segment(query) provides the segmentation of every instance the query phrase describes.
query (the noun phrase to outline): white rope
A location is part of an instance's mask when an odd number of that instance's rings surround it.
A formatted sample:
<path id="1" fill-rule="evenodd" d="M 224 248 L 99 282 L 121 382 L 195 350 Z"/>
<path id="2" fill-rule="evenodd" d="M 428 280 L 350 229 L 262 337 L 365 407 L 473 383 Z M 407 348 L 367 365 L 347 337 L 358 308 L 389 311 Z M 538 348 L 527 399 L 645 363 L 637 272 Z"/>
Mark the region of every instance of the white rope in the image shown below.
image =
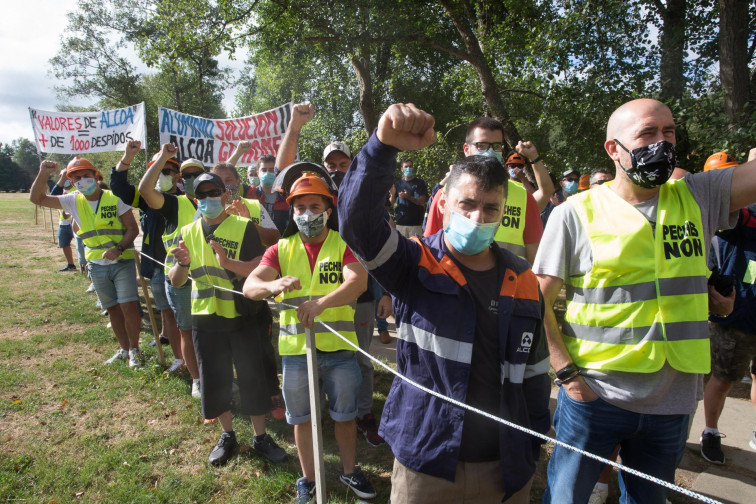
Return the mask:
<path id="1" fill-rule="evenodd" d="M 509 427 L 514 428 L 535 437 L 573 451 L 587 457 L 620 470 L 655 483 L 677 492 L 709 504 L 723 504 L 722 502 L 634 469 L 586 451 L 522 426 L 498 417 L 436 392 L 404 376 L 383 362 L 364 351 L 326 323 L 316 317 L 315 320 L 320 323 L 331 332 L 353 348 L 387 371 L 419 390 L 471 412 L 478 414 Z M 198 282 L 206 285 L 243 296 L 242 292 L 202 282 Z M 150 259 L 158 264 L 165 266 L 164 264 L 139 251 L 136 251 L 141 255 Z M 286 307 L 296 309 L 296 306 L 281 302 L 279 304 Z"/>

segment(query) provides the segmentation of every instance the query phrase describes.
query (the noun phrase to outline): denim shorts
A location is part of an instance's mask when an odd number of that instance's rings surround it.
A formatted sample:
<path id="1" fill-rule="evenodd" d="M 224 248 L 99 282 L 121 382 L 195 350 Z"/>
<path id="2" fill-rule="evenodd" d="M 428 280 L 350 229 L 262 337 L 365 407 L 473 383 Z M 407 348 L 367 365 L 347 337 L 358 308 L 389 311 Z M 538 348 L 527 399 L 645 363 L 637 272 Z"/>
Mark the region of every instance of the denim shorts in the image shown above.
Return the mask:
<path id="1" fill-rule="evenodd" d="M 192 331 L 191 298 L 191 281 L 187 281 L 187 283 L 181 287 L 173 287 L 166 276 L 165 281 L 165 287 L 168 303 L 173 312 L 179 329 L 188 331 Z"/>
<path id="2" fill-rule="evenodd" d="M 104 310 L 117 304 L 122 304 L 138 300 L 135 263 L 133 259 L 122 260 L 112 264 L 106 265 L 97 264 L 90 262 L 89 267 L 90 277 L 101 305 Z"/>
<path id="3" fill-rule="evenodd" d="M 65 248 L 70 246 L 73 239 L 73 233 L 71 225 L 59 225 L 58 230 L 57 236 L 58 240 L 58 248 Z"/>
<path id="4" fill-rule="evenodd" d="M 153 276 L 150 280 L 151 291 L 157 310 L 162 311 L 171 309 L 167 298 L 164 272 L 162 268 L 158 268 L 156 267 L 153 273 Z"/>
<path id="5" fill-rule="evenodd" d="M 329 401 L 329 413 L 332 419 L 337 422 L 345 422 L 353 420 L 357 414 L 357 397 L 362 378 L 360 369 L 354 352 L 347 350 L 333 352 L 318 352 L 317 356 L 320 381 Z M 302 424 L 310 420 L 311 416 L 309 394 L 309 383 L 307 370 L 306 355 L 283 355 L 282 359 L 283 375 L 283 386 L 282 390 L 286 407 L 286 414 L 287 422 L 292 425 Z"/>

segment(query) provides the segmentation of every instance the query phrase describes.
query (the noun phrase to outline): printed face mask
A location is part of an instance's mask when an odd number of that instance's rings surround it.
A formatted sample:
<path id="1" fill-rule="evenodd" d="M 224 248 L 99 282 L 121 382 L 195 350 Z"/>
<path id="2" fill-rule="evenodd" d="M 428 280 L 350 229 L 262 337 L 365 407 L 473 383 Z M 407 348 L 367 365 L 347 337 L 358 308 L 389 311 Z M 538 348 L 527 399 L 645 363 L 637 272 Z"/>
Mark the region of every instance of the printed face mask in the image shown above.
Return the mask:
<path id="1" fill-rule="evenodd" d="M 213 219 L 217 217 L 223 212 L 224 208 L 221 197 L 207 197 L 202 199 L 198 200 L 197 205 L 198 210 L 206 217 L 210 219 Z"/>
<path id="2" fill-rule="evenodd" d="M 268 187 L 272 186 L 275 180 L 275 174 L 272 172 L 266 172 L 261 174 L 260 180 L 261 184 Z"/>
<path id="3" fill-rule="evenodd" d="M 501 222 L 485 223 L 478 223 L 458 213 L 453 211 L 448 224 L 444 231 L 454 249 L 465 255 L 474 255 L 480 253 L 493 242 L 494 236 Z"/>
<path id="4" fill-rule="evenodd" d="M 226 185 L 225 186 L 229 196 L 233 198 L 233 197 L 238 195 L 239 193 L 239 185 L 237 182 L 236 184 Z"/>
<path id="5" fill-rule="evenodd" d="M 249 184 L 252 186 L 256 186 L 260 185 L 260 178 L 256 176 L 252 176 L 248 177 Z"/>
<path id="6" fill-rule="evenodd" d="M 89 177 L 83 178 L 75 182 L 74 184 L 78 191 L 85 195 L 90 195 L 94 193 L 96 189 L 96 179 Z"/>
<path id="7" fill-rule="evenodd" d="M 631 155 L 632 167 L 626 168 L 620 163 L 620 167 L 624 170 L 633 183 L 641 187 L 648 188 L 658 187 L 668 181 L 677 163 L 675 146 L 667 141 L 662 141 L 649 145 L 637 148 L 630 151 L 615 138 L 615 143 Z"/>
<path id="8" fill-rule="evenodd" d="M 161 173 L 158 178 L 156 186 L 156 189 L 161 192 L 166 192 L 170 190 L 173 186 L 173 176 L 167 175 Z"/>
<path id="9" fill-rule="evenodd" d="M 320 213 L 312 213 L 309 209 L 303 214 L 294 216 L 295 223 L 301 233 L 310 238 L 317 236 L 322 232 L 325 226 L 327 218 L 327 211 Z"/>

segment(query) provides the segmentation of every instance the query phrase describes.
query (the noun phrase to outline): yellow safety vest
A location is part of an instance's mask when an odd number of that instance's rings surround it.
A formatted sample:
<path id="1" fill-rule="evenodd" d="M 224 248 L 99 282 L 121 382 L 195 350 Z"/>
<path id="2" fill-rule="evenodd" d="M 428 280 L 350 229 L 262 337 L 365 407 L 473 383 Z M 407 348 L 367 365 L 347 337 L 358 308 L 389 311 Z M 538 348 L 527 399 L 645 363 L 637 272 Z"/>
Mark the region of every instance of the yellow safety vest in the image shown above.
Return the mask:
<path id="1" fill-rule="evenodd" d="M 75 201 L 80 221 L 80 228 L 77 233 L 84 243 L 85 249 L 85 257 L 87 261 L 101 260 L 105 252 L 119 244 L 125 233 L 125 227 L 119 218 L 118 211 L 118 205 L 119 199 L 110 190 L 102 190 L 96 215 L 89 202 L 83 194 L 77 192 Z M 124 250 L 118 259 L 133 259 L 133 250 Z"/>
<path id="2" fill-rule="evenodd" d="M 300 279 L 301 289 L 284 293 L 282 301 L 291 305 L 298 306 L 303 302 L 321 297 L 330 293 L 343 284 L 343 258 L 347 246 L 336 231 L 330 229 L 320 251 L 313 270 L 311 271 L 307 254 L 299 233 L 278 241 L 278 257 L 282 276 L 292 276 Z M 296 309 L 282 306 L 280 312 L 280 328 L 279 351 L 280 355 L 300 355 L 306 352 L 304 327 L 297 318 Z M 317 317 L 358 346 L 354 325 L 354 309 L 350 304 L 325 310 Z M 355 350 L 319 323 L 315 322 L 314 329 L 317 349 L 322 351 Z"/>
<path id="3" fill-rule="evenodd" d="M 196 209 L 190 199 L 184 195 L 177 196 L 178 204 L 177 226 L 172 233 L 163 232 L 162 239 L 166 252 L 165 265 L 164 269 L 166 276 L 175 262 L 175 258 L 171 252 L 172 249 L 178 246 L 178 238 L 180 230 L 188 224 L 192 223 L 196 213 Z"/>
<path id="4" fill-rule="evenodd" d="M 566 284 L 567 295 L 566 312 L 562 332 L 568 350 L 578 367 L 599 370 L 650 373 L 660 370 L 666 361 L 677 370 L 690 373 L 708 373 L 710 369 L 710 353 L 707 322 L 708 310 L 707 273 L 701 210 L 684 181 L 679 180 L 667 183 L 660 187 L 655 233 L 646 217 L 605 185 L 574 195 L 569 199 L 591 243 L 593 258 L 592 270 L 582 276 L 568 278 Z"/>
<path id="5" fill-rule="evenodd" d="M 192 283 L 191 300 L 192 315 L 208 315 L 212 314 L 231 319 L 239 316 L 235 306 L 234 298 L 235 294 L 227 290 L 220 289 L 215 286 L 233 290 L 232 275 L 219 265 L 215 253 L 205 239 L 201 218 L 181 228 L 181 235 L 190 254 Z M 223 247 L 230 258 L 239 259 L 240 248 L 249 220 L 230 214 L 213 232 L 214 237 Z"/>
<path id="6" fill-rule="evenodd" d="M 527 191 L 521 183 L 509 179 L 506 205 L 502 221 L 494 237 L 494 241 L 502 248 L 509 250 L 518 256 L 524 259 L 526 258 L 526 252 L 524 240 L 524 230 L 526 222 L 527 198 Z"/>
<path id="7" fill-rule="evenodd" d="M 261 218 L 261 206 L 259 201 L 245 198 L 240 198 L 247 208 L 249 212 L 251 221 L 256 224 L 260 224 Z"/>

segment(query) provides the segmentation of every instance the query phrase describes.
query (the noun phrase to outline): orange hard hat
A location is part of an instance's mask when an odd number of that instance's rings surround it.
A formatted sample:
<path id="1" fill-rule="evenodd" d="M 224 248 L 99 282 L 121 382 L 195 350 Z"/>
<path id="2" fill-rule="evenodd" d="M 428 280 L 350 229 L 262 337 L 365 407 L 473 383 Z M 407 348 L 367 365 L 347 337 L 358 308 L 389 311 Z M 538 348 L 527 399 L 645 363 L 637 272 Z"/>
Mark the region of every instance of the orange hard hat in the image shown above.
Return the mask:
<path id="1" fill-rule="evenodd" d="M 291 204 L 292 200 L 298 196 L 309 195 L 319 195 L 329 199 L 334 206 L 335 204 L 334 196 L 331 192 L 325 181 L 316 174 L 307 172 L 305 172 L 296 180 L 292 184 L 289 194 L 286 199 L 287 203 Z"/>
<path id="2" fill-rule="evenodd" d="M 589 174 L 585 174 L 580 177 L 579 181 L 578 190 L 580 191 L 585 190 L 590 188 L 590 176 Z"/>
<path id="3" fill-rule="evenodd" d="M 90 161 L 83 158 L 77 156 L 72 159 L 68 164 L 66 170 L 66 176 L 70 178 L 72 174 L 81 171 L 91 171 L 95 172 L 97 171 L 93 165 Z"/>
<path id="4" fill-rule="evenodd" d="M 725 152 L 719 152 L 709 156 L 704 165 L 704 171 L 720 169 L 736 166 L 739 164 L 735 158 L 731 155 Z"/>
<path id="5" fill-rule="evenodd" d="M 181 165 L 176 158 L 169 158 L 166 162 L 165 166 L 166 166 L 170 163 L 171 164 L 178 170 L 180 170 Z M 160 156 L 160 152 L 156 152 L 153 156 L 151 160 L 148 164 L 148 167 L 151 167 L 157 160 Z"/>
<path id="6" fill-rule="evenodd" d="M 511 164 L 523 165 L 523 167 L 526 163 L 526 162 L 525 158 L 521 155 L 517 153 L 514 153 L 509 156 L 504 164 L 506 165 Z"/>

